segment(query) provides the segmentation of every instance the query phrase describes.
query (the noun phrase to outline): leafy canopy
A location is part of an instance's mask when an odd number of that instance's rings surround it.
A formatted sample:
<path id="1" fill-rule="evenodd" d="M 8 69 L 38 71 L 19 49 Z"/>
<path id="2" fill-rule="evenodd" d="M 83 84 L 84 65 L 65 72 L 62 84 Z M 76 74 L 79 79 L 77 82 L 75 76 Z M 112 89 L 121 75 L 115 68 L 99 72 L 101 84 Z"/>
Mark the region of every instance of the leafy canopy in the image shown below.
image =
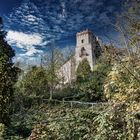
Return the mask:
<path id="1" fill-rule="evenodd" d="M 14 51 L 11 47 L 6 41 L 5 39 L 6 33 L 3 29 L 2 17 L 1 19 L 0 17 L 0 123 L 4 123 L 5 125 L 9 125 L 10 119 L 9 120 L 10 110 L 10 105 L 12 101 L 13 97 L 13 93 L 14 89 L 13 87 L 17 79 L 17 68 L 13 66 L 12 59 L 15 55 Z"/>
<path id="2" fill-rule="evenodd" d="M 77 81 L 82 82 L 80 81 L 84 81 L 88 79 L 89 75 L 91 72 L 91 68 L 87 59 L 85 58 L 79 63 L 79 67 L 78 65 L 76 76 L 77 74 Z"/>

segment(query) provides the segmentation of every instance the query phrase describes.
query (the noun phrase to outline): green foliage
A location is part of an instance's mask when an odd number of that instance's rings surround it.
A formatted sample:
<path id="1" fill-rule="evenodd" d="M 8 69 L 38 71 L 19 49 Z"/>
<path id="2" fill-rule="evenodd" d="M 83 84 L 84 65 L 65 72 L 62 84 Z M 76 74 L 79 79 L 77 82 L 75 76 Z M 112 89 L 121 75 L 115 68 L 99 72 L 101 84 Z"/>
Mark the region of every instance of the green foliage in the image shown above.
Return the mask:
<path id="1" fill-rule="evenodd" d="M 76 91 L 80 99 L 84 101 L 97 101 L 104 100 L 104 94 L 103 96 L 104 89 L 103 87 L 104 81 L 107 76 L 107 75 L 111 68 L 111 63 L 109 54 L 105 53 L 107 54 L 104 53 L 98 60 L 97 64 L 94 67 L 94 69 L 91 73 L 90 67 L 87 61 L 88 60 L 83 60 L 83 61 L 79 66 L 77 72 L 77 79 L 75 87 L 75 91 Z"/>
<path id="2" fill-rule="evenodd" d="M 54 106 L 50 108 L 52 109 L 47 109 L 47 111 L 44 115 L 45 122 L 40 123 L 35 126 L 30 136 L 30 139 L 37 139 L 42 140 L 46 139 L 57 140 L 69 140 L 73 139 L 90 140 L 96 139 L 94 140 L 122 140 L 127 138 L 126 131 L 124 130 L 125 122 L 123 118 L 123 111 L 124 106 L 121 105 L 117 106 L 110 106 L 110 105 L 105 107 L 96 107 L 96 109 L 81 109 L 83 108 L 75 109 L 76 108 L 71 109 L 66 107 L 61 106 L 59 107 Z M 46 110 L 45 108 L 42 110 Z"/>
<path id="3" fill-rule="evenodd" d="M 85 58 L 79 65 L 77 72 L 77 80 L 65 86 L 59 90 L 58 86 L 61 80 L 56 73 L 62 63 L 58 59 L 63 57 L 58 51 L 53 50 L 46 70 L 42 67 L 34 67 L 23 76 L 16 85 L 16 92 L 18 93 L 15 99 L 14 105 L 18 108 L 20 106 L 19 112 L 15 112 L 11 117 L 12 122 L 10 127 L 6 128 L 4 124 L 0 124 L 0 139 L 11 139 L 16 140 L 20 139 L 41 140 L 138 140 L 140 137 L 140 74 L 140 66 L 139 53 L 134 53 L 135 55 L 129 55 L 132 57 L 126 57 L 120 51 L 117 52 L 115 48 L 111 46 L 105 46 L 104 53 L 98 59 L 98 60 L 92 72 L 88 62 Z M 8 73 L 13 70 L 11 59 L 15 54 L 8 47 L 6 42 L 3 42 L 4 32 L 2 31 L 0 46 L 4 46 L 0 51 L 1 54 L 0 59 L 0 76 L 4 78 L 0 84 L 0 88 L 3 89 L 0 93 L 0 107 L 7 111 L 7 101 L 2 101 L 3 97 L 9 101 L 12 99 L 11 93 L 13 84 L 12 73 Z M 128 23 L 129 30 L 127 30 L 130 40 L 128 41 L 129 47 L 133 47 L 135 44 L 139 48 L 139 26 L 139 5 L 135 5 L 133 9 L 130 5 L 129 13 L 130 15 L 128 19 L 132 24 Z M 76 98 L 85 101 L 108 101 L 107 104 L 93 106 L 87 109 L 75 107 L 68 108 L 66 104 L 58 104 L 51 101 L 43 104 L 42 102 L 36 104 L 36 102 L 40 102 L 40 98 L 44 97 L 48 98 L 50 93 L 50 99 L 54 98 L 61 100 L 66 97 L 69 97 L 65 100 Z M 8 120 L 4 114 L 4 120 Z M 98 56 L 99 50 L 95 52 Z M 18 102 L 21 98 L 23 102 Z M 24 96 L 24 99 L 19 97 Z M 122 54 L 120 56 L 118 52 Z"/>
<path id="4" fill-rule="evenodd" d="M 107 79 L 106 80 L 105 89 L 105 93 L 106 97 L 112 100 L 117 101 L 125 102 L 131 99 L 135 99 L 134 100 L 139 98 L 139 86 L 140 82 L 138 77 L 139 73 L 140 73 L 139 68 L 140 63 L 139 60 L 135 60 L 128 58 L 124 58 L 121 63 L 118 63 L 116 62 L 113 67 L 111 72 L 109 74 Z"/>
<path id="5" fill-rule="evenodd" d="M 22 76 L 21 80 L 19 80 L 19 81 L 16 86 L 17 86 L 17 92 L 19 92 L 19 94 L 27 97 L 41 97 L 46 96 L 47 98 L 49 93 L 48 78 L 47 71 L 42 67 L 31 67 L 33 68 L 26 73 L 26 74 Z"/>
<path id="6" fill-rule="evenodd" d="M 79 82 L 80 82 L 84 81 L 88 79 L 91 72 L 91 69 L 88 61 L 86 58 L 82 60 L 79 65 L 77 69 L 77 73 L 76 74 L 78 83 Z"/>
<path id="7" fill-rule="evenodd" d="M 44 56 L 44 63 L 46 64 L 47 68 L 48 82 L 50 90 L 50 100 L 52 100 L 53 95 L 56 89 L 56 88 L 60 82 L 61 82 L 62 78 L 58 76 L 58 71 L 64 62 L 63 54 L 61 52 L 58 48 L 54 48 L 52 45 L 50 51 L 48 55 Z"/>
<path id="8" fill-rule="evenodd" d="M 123 116 L 124 119 L 123 120 L 122 124 L 124 123 L 127 124 L 123 127 L 128 131 L 125 131 L 125 134 L 128 139 L 133 139 L 138 138 L 138 135 L 140 135 L 139 129 L 140 129 L 139 121 L 139 117 L 136 117 L 135 114 L 139 114 L 140 103 L 140 90 L 139 88 L 140 84 L 140 80 L 138 76 L 140 73 L 140 69 L 139 71 L 140 66 L 140 62 L 139 59 L 134 58 L 136 59 L 126 57 L 119 63 L 116 62 L 113 67 L 111 72 L 109 73 L 104 86 L 105 88 L 105 94 L 109 101 L 113 103 L 114 105 L 115 106 L 123 104 L 122 108 L 118 108 L 117 111 L 116 111 L 119 117 L 118 118 L 119 120 Z M 116 115 L 115 119 L 117 117 Z"/>
<path id="9" fill-rule="evenodd" d="M 62 106 L 58 107 L 51 107 L 51 108 L 50 112 L 48 109 L 46 115 L 48 116 L 46 122 L 47 123 L 41 123 L 36 126 L 35 126 L 30 137 L 32 139 L 34 138 L 42 140 L 45 139 L 57 140 L 61 140 L 82 139 L 89 139 L 89 140 L 93 138 L 94 135 L 95 134 L 90 132 L 94 129 L 94 126 L 92 125 L 94 117 L 96 116 L 96 113 L 93 113 L 92 110 L 78 109 L 74 109 L 66 108 Z"/>
<path id="10" fill-rule="evenodd" d="M 64 85 L 63 88 L 60 88 L 55 91 L 53 95 L 53 99 L 63 100 L 64 99 L 68 100 L 72 100 L 76 98 L 77 96 L 77 92 L 75 86 L 75 82 L 72 82 L 74 83 Z"/>
<path id="11" fill-rule="evenodd" d="M 0 123 L 2 123 L 6 125 L 9 125 L 10 121 L 9 114 L 10 116 L 10 105 L 13 99 L 13 93 L 14 89 L 13 87 L 17 79 L 17 68 L 14 67 L 12 62 L 12 58 L 13 58 L 15 54 L 12 48 L 7 43 L 5 40 L 5 36 L 6 34 L 3 30 L 3 25 L 1 17 L 0 19 Z"/>
<path id="12" fill-rule="evenodd" d="M 3 140 L 4 140 L 3 136 L 5 131 L 5 125 L 1 123 L 0 124 L 0 139 Z"/>
<path id="13" fill-rule="evenodd" d="M 48 85 L 50 89 L 50 99 L 52 99 L 52 98 L 57 86 L 58 86 L 61 80 L 62 79 L 58 76 L 57 71 L 58 69 L 56 67 L 56 65 L 55 67 L 52 63 L 51 65 L 47 70 L 47 71 Z"/>

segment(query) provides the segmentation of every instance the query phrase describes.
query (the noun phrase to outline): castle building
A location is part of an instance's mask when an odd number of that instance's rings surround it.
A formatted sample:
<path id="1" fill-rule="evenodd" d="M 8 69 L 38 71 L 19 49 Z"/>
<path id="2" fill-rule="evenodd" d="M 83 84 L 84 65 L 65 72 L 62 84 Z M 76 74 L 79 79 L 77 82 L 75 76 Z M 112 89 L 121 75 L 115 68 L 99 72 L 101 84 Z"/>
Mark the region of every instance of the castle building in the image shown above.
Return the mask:
<path id="1" fill-rule="evenodd" d="M 80 32 L 77 33 L 76 38 L 76 43 L 75 54 L 61 67 L 59 72 L 61 76 L 62 76 L 64 80 L 64 84 L 69 83 L 73 80 L 75 79 L 76 71 L 80 62 L 85 58 L 87 59 L 91 68 L 92 71 L 95 64 L 96 64 L 96 60 L 97 58 L 101 53 L 101 47 L 100 43 L 98 39 L 91 31 L 87 29 L 87 30 Z"/>

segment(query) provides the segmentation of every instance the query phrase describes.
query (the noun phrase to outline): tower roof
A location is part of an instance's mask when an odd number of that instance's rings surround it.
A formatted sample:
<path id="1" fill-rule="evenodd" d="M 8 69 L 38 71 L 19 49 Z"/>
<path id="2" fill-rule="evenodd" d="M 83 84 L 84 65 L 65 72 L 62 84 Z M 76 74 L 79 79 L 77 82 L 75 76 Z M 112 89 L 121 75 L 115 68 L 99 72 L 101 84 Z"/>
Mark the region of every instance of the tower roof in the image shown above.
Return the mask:
<path id="1" fill-rule="evenodd" d="M 86 34 L 93 34 L 91 30 L 87 29 L 83 31 L 77 33 L 77 36 L 80 36 Z"/>

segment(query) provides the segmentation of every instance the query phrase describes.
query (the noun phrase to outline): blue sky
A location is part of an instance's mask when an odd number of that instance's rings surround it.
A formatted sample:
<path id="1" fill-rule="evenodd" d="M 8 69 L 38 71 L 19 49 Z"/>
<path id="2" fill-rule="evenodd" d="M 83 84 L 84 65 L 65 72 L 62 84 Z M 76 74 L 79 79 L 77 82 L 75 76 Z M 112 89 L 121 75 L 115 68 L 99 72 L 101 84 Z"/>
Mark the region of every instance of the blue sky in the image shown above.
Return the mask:
<path id="1" fill-rule="evenodd" d="M 54 42 L 56 47 L 60 47 L 63 51 L 69 48 L 74 48 L 76 44 L 75 43 L 75 37 L 76 33 L 83 30 L 88 28 L 92 30 L 103 42 L 107 42 L 105 35 L 111 36 L 112 38 L 116 38 L 117 34 L 113 28 L 109 23 L 115 23 L 116 18 L 115 18 L 117 14 L 121 13 L 125 0 L 5 0 L 1 0 L 0 5 L 0 14 L 4 19 L 5 28 L 7 31 L 7 39 L 9 43 L 16 51 L 16 61 L 26 61 L 30 62 L 37 61 L 42 55 L 46 53 L 50 43 Z"/>

